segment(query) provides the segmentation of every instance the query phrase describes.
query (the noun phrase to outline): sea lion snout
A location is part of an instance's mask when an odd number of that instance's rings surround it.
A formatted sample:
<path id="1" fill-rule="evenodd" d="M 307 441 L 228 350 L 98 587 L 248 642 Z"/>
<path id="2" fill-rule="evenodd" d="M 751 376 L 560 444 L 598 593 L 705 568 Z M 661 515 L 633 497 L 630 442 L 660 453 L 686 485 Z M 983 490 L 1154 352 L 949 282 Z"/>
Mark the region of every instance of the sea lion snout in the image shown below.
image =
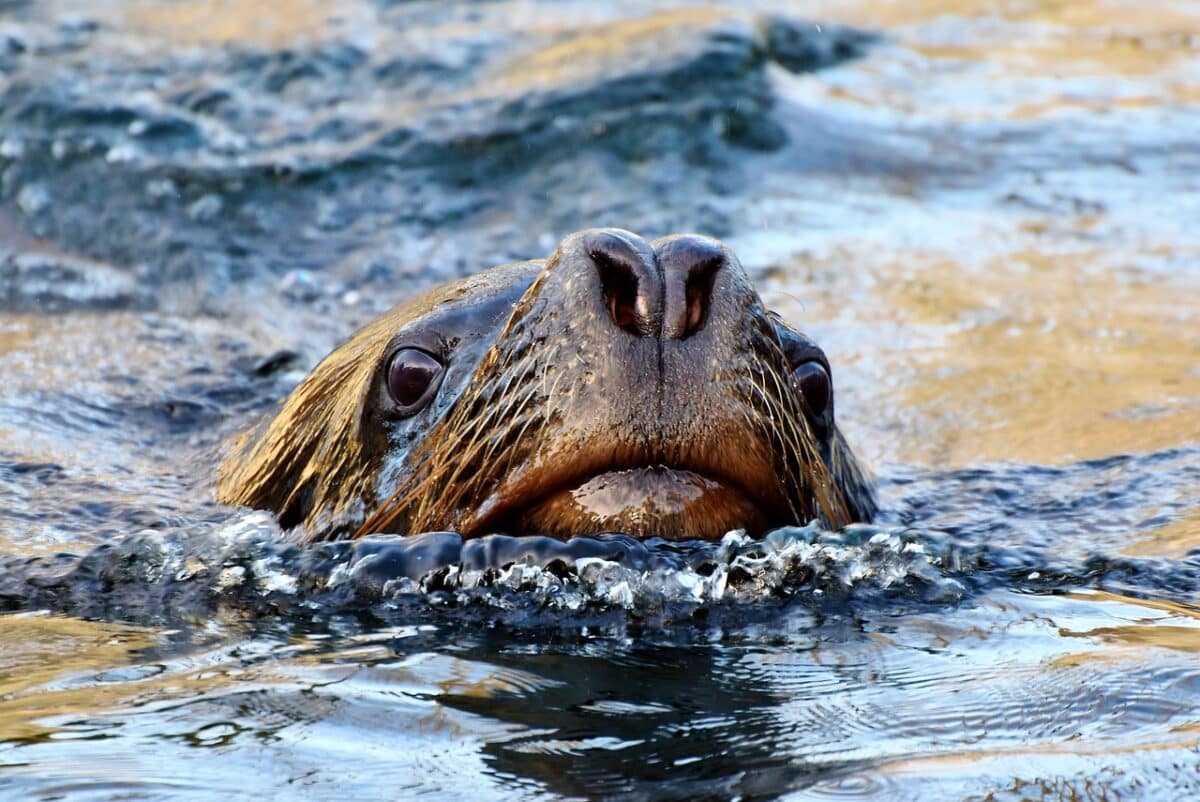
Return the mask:
<path id="1" fill-rule="evenodd" d="M 715 241 L 692 235 L 681 235 L 650 245 L 628 232 L 601 229 L 584 237 L 584 246 L 599 275 L 602 295 L 612 323 L 619 329 L 638 336 L 661 337 L 665 339 L 685 339 L 695 334 L 707 323 L 716 274 L 728 261 L 726 249 Z"/>

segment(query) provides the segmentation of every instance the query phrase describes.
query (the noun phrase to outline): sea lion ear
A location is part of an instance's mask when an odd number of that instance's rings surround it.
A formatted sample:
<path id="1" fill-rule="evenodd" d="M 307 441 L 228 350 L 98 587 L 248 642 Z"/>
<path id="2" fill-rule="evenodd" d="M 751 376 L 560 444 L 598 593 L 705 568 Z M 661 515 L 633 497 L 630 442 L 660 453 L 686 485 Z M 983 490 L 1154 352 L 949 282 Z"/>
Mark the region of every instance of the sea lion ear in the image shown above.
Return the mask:
<path id="1" fill-rule="evenodd" d="M 302 525 L 314 515 L 320 495 L 320 480 L 315 464 L 327 423 L 301 414 L 302 405 L 293 402 L 303 388 L 303 383 L 274 419 L 239 440 L 221 466 L 217 488 L 218 500 L 224 503 L 268 510 L 275 514 L 282 528 L 287 530 Z"/>
<path id="2" fill-rule="evenodd" d="M 217 487 L 218 501 L 272 511 L 286 530 L 307 524 L 309 538 L 337 537 L 338 532 L 314 525 L 319 521 L 339 521 L 340 527 L 354 527 L 346 511 L 361 509 L 370 456 L 374 442 L 362 432 L 362 402 L 375 375 L 379 340 L 386 337 L 382 326 L 369 326 L 333 352 L 291 393 L 274 419 L 238 441 L 221 467 Z"/>
<path id="3" fill-rule="evenodd" d="M 303 523 L 312 510 L 313 486 L 311 479 L 303 480 L 301 476 L 312 452 L 295 439 L 287 442 L 278 418 L 243 436 L 236 442 L 220 468 L 217 489 L 218 500 L 223 503 L 268 510 L 276 515 L 283 529 L 291 529 Z"/>

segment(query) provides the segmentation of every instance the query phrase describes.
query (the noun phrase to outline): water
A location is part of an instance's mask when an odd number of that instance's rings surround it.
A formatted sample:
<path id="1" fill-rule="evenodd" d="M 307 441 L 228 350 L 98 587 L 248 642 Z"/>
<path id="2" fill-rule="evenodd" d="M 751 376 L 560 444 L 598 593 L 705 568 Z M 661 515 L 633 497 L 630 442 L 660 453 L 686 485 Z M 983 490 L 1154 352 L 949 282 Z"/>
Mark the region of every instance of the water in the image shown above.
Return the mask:
<path id="1" fill-rule="evenodd" d="M 786 4 L 755 3 L 753 13 L 638 4 L 275 2 L 129 0 L 112 6 L 52 0 L 0 5 L 0 604 L 0 797 L 13 799 L 572 798 L 1187 799 L 1200 792 L 1200 264 L 1199 6 L 1120 3 L 824 2 L 804 8 L 824 33 L 773 18 Z M 446 536 L 300 549 L 284 544 L 267 516 L 217 506 L 211 489 L 223 442 L 265 413 L 352 328 L 421 287 L 513 258 L 546 254 L 564 233 L 592 225 L 620 225 L 650 236 L 693 229 L 728 239 L 772 305 L 822 343 L 833 361 L 841 427 L 880 480 L 881 520 L 843 533 L 783 529 L 759 543 L 732 534 L 721 544 L 458 542 Z"/>

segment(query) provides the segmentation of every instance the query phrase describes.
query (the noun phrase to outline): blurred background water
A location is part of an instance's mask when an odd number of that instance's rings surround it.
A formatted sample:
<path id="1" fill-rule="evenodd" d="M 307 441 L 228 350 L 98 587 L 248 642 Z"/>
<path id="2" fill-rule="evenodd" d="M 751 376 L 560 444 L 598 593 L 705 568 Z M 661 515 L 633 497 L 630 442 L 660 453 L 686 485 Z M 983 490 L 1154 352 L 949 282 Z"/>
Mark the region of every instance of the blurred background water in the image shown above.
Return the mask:
<path id="1" fill-rule="evenodd" d="M 13 799 L 717 798 L 1188 799 L 1200 792 L 1200 4 L 931 0 L 696 6 L 656 3 L 163 0 L 0 2 L 0 601 L 0 796 Z M 742 544 L 705 565 L 643 570 L 608 563 L 564 577 L 545 572 L 442 574 L 433 582 L 314 591 L 351 557 L 286 553 L 267 517 L 217 506 L 211 490 L 221 443 L 268 411 L 330 348 L 368 319 L 422 288 L 511 259 L 546 255 L 565 233 L 605 224 L 653 236 L 693 230 L 729 240 L 770 305 L 822 343 L 834 365 L 841 427 L 881 480 L 882 522 L 859 539 L 802 532 L 783 545 Z"/>

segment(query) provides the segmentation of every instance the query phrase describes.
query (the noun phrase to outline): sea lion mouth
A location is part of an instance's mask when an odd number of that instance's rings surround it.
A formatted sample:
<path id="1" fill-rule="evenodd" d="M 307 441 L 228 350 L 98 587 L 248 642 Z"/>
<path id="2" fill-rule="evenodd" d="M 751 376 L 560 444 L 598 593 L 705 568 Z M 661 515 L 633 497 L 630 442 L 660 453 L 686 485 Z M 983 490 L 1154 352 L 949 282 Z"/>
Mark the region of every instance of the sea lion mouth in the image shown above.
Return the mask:
<path id="1" fill-rule="evenodd" d="M 465 536 L 480 536 L 496 530 L 518 535 L 535 534 L 558 536 L 619 532 L 641 537 L 659 536 L 668 539 L 715 539 L 733 529 L 745 529 L 757 534 L 768 529 L 772 522 L 782 523 L 791 520 L 781 500 L 749 489 L 743 480 L 701 469 L 652 464 L 642 466 L 616 468 L 572 476 L 531 494 L 497 493 L 480 507 L 479 514 L 462 529 Z"/>

